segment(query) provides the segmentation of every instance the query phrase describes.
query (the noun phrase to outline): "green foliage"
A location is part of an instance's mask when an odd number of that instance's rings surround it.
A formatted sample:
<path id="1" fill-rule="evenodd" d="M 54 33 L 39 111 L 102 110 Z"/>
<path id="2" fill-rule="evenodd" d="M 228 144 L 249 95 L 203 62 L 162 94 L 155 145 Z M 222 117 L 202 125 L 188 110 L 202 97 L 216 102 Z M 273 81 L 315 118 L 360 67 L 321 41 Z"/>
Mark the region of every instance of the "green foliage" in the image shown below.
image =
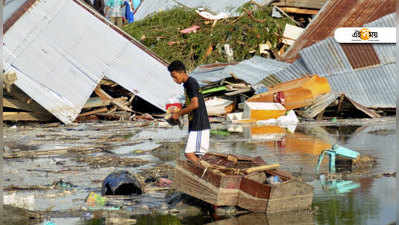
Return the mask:
<path id="1" fill-rule="evenodd" d="M 229 44 L 234 52 L 234 61 L 240 61 L 251 58 L 254 55 L 260 55 L 258 45 L 269 40 L 272 44 L 272 48 L 275 48 L 280 41 L 286 23 L 293 23 L 287 18 L 271 18 L 271 7 L 260 8 L 256 9 L 251 4 L 246 4 L 237 11 L 243 12 L 241 17 L 230 18 L 218 21 L 213 28 L 211 23 L 206 24 L 206 20 L 202 18 L 193 10 L 180 7 L 165 11 L 160 12 L 143 20 L 127 25 L 123 28 L 125 31 L 148 47 L 162 58 L 169 62 L 175 60 L 179 60 L 183 61 L 189 71 L 202 64 L 221 62 L 227 62 L 227 58 L 223 49 L 224 44 Z M 185 34 L 181 34 L 180 30 L 190 27 L 193 25 L 197 25 L 201 27 L 196 33 Z M 256 22 L 249 17 L 243 10 L 244 8 L 253 11 L 253 17 L 260 20 L 267 20 L 264 23 Z M 206 56 L 207 51 L 211 45 L 212 50 L 211 54 Z M 169 46 L 168 42 L 177 42 Z"/>

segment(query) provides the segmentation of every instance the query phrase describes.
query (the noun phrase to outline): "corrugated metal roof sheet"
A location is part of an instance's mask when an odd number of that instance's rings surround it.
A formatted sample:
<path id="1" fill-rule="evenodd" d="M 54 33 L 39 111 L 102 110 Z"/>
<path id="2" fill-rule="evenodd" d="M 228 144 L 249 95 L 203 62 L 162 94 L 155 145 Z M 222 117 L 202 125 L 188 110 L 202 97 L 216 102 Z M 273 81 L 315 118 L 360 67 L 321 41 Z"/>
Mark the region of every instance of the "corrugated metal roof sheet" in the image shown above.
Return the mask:
<path id="1" fill-rule="evenodd" d="M 281 82 L 285 82 L 291 80 L 301 78 L 303 74 L 304 75 L 310 74 L 309 70 L 306 67 L 305 63 L 304 63 L 302 58 L 297 59 L 294 63 L 290 65 L 286 68 L 282 70 L 277 72 L 274 74 Z"/>
<path id="2" fill-rule="evenodd" d="M 397 73 L 395 64 L 384 64 L 376 67 L 334 74 L 327 77 L 331 86 L 332 90 L 343 93 L 355 101 L 367 107 L 374 108 L 392 108 L 396 107 L 396 75 Z"/>
<path id="3" fill-rule="evenodd" d="M 16 71 L 18 78 L 15 84 L 32 98 L 64 123 L 69 123 L 74 120 L 102 77 L 106 76 L 159 108 L 163 109 L 169 98 L 180 94 L 183 89 L 172 81 L 165 65 L 158 59 L 151 55 L 119 32 L 115 32 L 115 27 L 95 17 L 79 1 L 59 0 L 57 1 L 38 1 L 15 22 L 4 35 L 5 62 L 9 69 Z"/>
<path id="4" fill-rule="evenodd" d="M 236 65 L 226 67 L 224 71 L 228 74 L 233 73 L 240 79 L 244 80 L 249 83 L 253 85 L 257 84 L 270 75 L 274 74 L 283 69 L 287 68 L 290 64 L 275 60 L 271 59 L 267 59 L 259 56 L 254 56 L 253 58 L 244 61 Z"/>
<path id="5" fill-rule="evenodd" d="M 299 57 L 299 53 L 302 49 L 312 45 L 333 35 L 334 32 L 337 27 L 358 27 L 368 23 L 388 14 L 395 12 L 396 6 L 395 8 L 396 0 L 381 0 L 377 1 L 373 0 L 331 0 L 326 3 L 296 42 L 292 45 L 282 57 L 285 62 L 293 62 Z"/>
<path id="6" fill-rule="evenodd" d="M 395 63 L 395 44 L 343 44 L 337 43 L 333 37 L 331 37 L 303 49 L 300 53 L 300 55 L 310 73 L 315 73 L 323 76 L 340 72 L 350 71 L 354 69 L 363 68 L 380 64 Z M 390 14 L 373 22 L 374 25 L 377 24 L 391 25 L 397 16 L 393 14 Z"/>
<path id="7" fill-rule="evenodd" d="M 137 21 L 143 19 L 147 16 L 157 12 L 166 10 L 171 9 L 178 6 L 183 6 L 191 8 L 204 8 L 209 10 L 215 13 L 224 12 L 229 14 L 232 16 L 236 16 L 240 15 L 235 11 L 250 0 L 237 0 L 233 1 L 229 0 L 216 0 L 218 1 L 210 0 L 144 0 L 141 5 L 138 9 L 135 15 L 135 20 Z M 262 3 L 264 0 L 255 0 L 255 2 Z"/>
<path id="8" fill-rule="evenodd" d="M 395 44 L 374 44 L 372 45 L 379 59 L 382 64 L 395 63 L 396 58 L 395 53 Z M 392 13 L 381 18 L 366 25 L 364 26 L 371 27 L 396 27 L 396 13 Z"/>
<path id="9" fill-rule="evenodd" d="M 372 45 L 370 44 L 366 44 L 346 43 L 342 43 L 344 44 L 340 44 L 352 67 L 354 69 L 362 68 L 376 65 L 380 64 L 380 61 Z"/>
<path id="10" fill-rule="evenodd" d="M 207 69 L 198 67 L 189 75 L 197 79 L 201 86 L 205 85 L 207 81 L 215 82 L 231 76 L 231 72 L 238 78 L 247 82 L 253 85 L 257 84 L 270 75 L 274 74 L 283 69 L 287 68 L 290 64 L 271 59 L 267 59 L 259 56 L 256 56 L 248 60 L 245 60 L 236 65 L 231 65 L 224 67 L 215 67 L 211 69 Z"/>
<path id="11" fill-rule="evenodd" d="M 230 76 L 230 75 L 225 73 L 224 70 L 224 69 L 227 65 L 225 66 L 220 66 L 209 68 L 205 68 L 201 66 L 197 67 L 197 68 L 189 74 L 193 77 L 199 82 L 200 86 L 204 86 L 207 85 L 207 82 L 216 82 Z"/>
<path id="12" fill-rule="evenodd" d="M 336 42 L 334 38 L 331 37 L 324 40 L 304 49 L 300 53 L 301 57 L 310 73 L 314 74 L 318 74 L 322 76 L 339 72 L 348 71 L 352 70 L 352 67 L 347 57 L 340 44 Z"/>

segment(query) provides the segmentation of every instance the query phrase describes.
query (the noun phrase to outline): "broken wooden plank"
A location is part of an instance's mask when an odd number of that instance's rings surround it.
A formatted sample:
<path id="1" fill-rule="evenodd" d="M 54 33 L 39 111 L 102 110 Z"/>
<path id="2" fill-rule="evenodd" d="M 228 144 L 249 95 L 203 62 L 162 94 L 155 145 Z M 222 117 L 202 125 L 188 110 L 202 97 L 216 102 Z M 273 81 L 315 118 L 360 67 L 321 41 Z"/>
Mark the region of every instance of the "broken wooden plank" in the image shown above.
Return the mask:
<path id="1" fill-rule="evenodd" d="M 306 29 L 304 29 L 300 27 L 295 26 L 288 24 L 286 24 L 283 35 L 283 43 L 289 45 L 293 45 L 295 42 L 300 36 L 304 31 Z"/>
<path id="2" fill-rule="evenodd" d="M 288 14 L 278 7 L 276 6 L 274 6 L 275 8 L 288 18 L 296 24 L 296 25 L 301 26 L 301 24 L 288 15 Z"/>
<path id="3" fill-rule="evenodd" d="M 5 159 L 19 158 L 28 157 L 49 156 L 54 155 L 60 155 L 65 154 L 69 152 L 78 152 L 91 153 L 98 152 L 102 151 L 102 149 L 98 147 L 94 146 L 92 147 L 74 147 L 59 149 L 48 150 L 44 150 L 38 151 L 39 150 L 26 151 L 22 151 L 10 153 L 3 153 L 4 160 Z"/>
<path id="4" fill-rule="evenodd" d="M 312 9 L 321 9 L 327 0 L 281 0 L 281 1 L 274 3 L 271 4 L 275 6 L 288 7 L 294 7 Z"/>
<path id="5" fill-rule="evenodd" d="M 132 112 L 134 111 L 128 107 L 129 106 L 124 105 L 121 99 L 116 99 L 107 94 L 105 91 L 98 86 L 95 90 L 95 92 L 103 101 L 107 101 L 107 100 L 111 101 L 111 103 L 117 106 L 123 110 L 125 111 Z"/>
<path id="6" fill-rule="evenodd" d="M 5 98 L 7 97 L 3 98 L 3 107 L 6 107 L 21 110 L 32 112 L 33 111 L 31 107 L 28 104 L 24 103 L 12 98 Z"/>
<path id="7" fill-rule="evenodd" d="M 246 89 L 242 89 L 226 93 L 224 94 L 227 96 L 232 96 L 237 95 L 248 92 L 252 89 L 250 88 L 244 88 Z"/>
<path id="8" fill-rule="evenodd" d="M 278 164 L 272 164 L 270 165 L 265 165 L 253 167 L 246 169 L 243 171 L 247 174 L 250 174 L 251 173 L 263 171 L 275 169 L 279 168 L 280 165 Z"/>
<path id="9" fill-rule="evenodd" d="M 55 118 L 51 114 L 27 95 L 15 85 L 11 85 L 8 90 L 7 88 L 6 90 L 8 95 L 11 96 L 20 102 L 25 104 L 31 108 L 31 111 L 35 113 L 40 114 L 47 117 L 51 118 Z"/>
<path id="10" fill-rule="evenodd" d="M 370 109 L 356 102 L 347 96 L 345 96 L 353 105 L 356 108 L 372 118 L 379 118 L 382 116 L 380 115 L 372 109 Z"/>
<path id="11" fill-rule="evenodd" d="M 12 86 L 17 79 L 17 77 L 16 73 L 6 73 L 8 74 L 4 74 L 4 77 L 3 82 L 5 83 L 3 83 L 6 90 L 10 90 L 11 84 Z"/>
<path id="12" fill-rule="evenodd" d="M 107 106 L 111 104 L 111 101 L 109 100 L 105 100 L 104 98 L 104 100 L 99 97 L 92 97 L 92 99 L 91 97 L 83 107 L 83 109 L 91 108 L 102 107 Z"/>
<path id="13" fill-rule="evenodd" d="M 83 117 L 99 113 L 106 112 L 109 110 L 105 107 L 102 108 L 98 109 L 83 113 L 79 114 L 79 117 Z"/>
<path id="14" fill-rule="evenodd" d="M 3 112 L 3 120 L 6 121 L 49 121 L 54 117 L 51 117 L 44 115 L 36 113 L 28 112 Z"/>
<path id="15" fill-rule="evenodd" d="M 303 14 L 314 15 L 318 14 L 319 10 L 309 9 L 300 8 L 292 7 L 280 7 L 284 12 L 288 13 Z"/>

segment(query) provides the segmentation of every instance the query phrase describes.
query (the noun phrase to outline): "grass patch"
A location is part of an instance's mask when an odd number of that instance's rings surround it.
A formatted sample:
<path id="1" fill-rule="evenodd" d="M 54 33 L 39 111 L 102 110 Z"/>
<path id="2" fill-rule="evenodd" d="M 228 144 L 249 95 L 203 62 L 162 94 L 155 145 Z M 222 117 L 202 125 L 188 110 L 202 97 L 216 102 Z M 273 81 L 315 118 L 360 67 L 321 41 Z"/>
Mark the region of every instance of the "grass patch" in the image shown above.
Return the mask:
<path id="1" fill-rule="evenodd" d="M 240 61 L 251 58 L 255 55 L 260 55 L 259 50 L 259 44 L 269 41 L 272 45 L 272 49 L 278 49 L 284 29 L 286 23 L 293 24 L 293 22 L 286 17 L 280 18 L 271 18 L 272 7 L 268 7 L 254 8 L 256 7 L 247 3 L 238 10 L 242 13 L 246 9 L 252 11 L 253 18 L 267 22 L 257 22 L 252 19 L 244 12 L 241 17 L 230 18 L 218 21 L 214 27 L 207 21 L 199 16 L 194 10 L 179 7 L 167 11 L 163 11 L 146 18 L 146 19 L 124 26 L 124 30 L 136 39 L 140 41 L 161 57 L 167 61 L 180 60 L 184 62 L 188 70 L 191 71 L 199 65 L 204 64 L 220 62 L 227 62 L 227 57 L 224 52 L 223 48 L 224 44 L 229 44 L 234 52 L 234 61 Z M 196 33 L 185 34 L 181 34 L 180 30 L 190 27 L 193 25 L 197 25 L 201 27 Z M 167 44 L 170 42 L 177 42 L 174 44 Z"/>

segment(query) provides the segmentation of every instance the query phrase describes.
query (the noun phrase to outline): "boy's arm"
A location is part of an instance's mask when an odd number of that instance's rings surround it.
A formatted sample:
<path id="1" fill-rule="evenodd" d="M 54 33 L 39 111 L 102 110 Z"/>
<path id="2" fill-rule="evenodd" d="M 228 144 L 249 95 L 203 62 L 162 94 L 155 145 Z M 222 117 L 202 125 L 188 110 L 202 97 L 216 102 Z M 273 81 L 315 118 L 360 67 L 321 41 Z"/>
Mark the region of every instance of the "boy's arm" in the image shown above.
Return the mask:
<path id="1" fill-rule="evenodd" d="M 185 107 L 181 110 L 179 112 L 173 113 L 172 117 L 177 120 L 179 117 L 189 113 L 190 112 L 198 108 L 199 106 L 198 101 L 198 97 L 192 97 L 191 100 L 190 104 Z"/>

